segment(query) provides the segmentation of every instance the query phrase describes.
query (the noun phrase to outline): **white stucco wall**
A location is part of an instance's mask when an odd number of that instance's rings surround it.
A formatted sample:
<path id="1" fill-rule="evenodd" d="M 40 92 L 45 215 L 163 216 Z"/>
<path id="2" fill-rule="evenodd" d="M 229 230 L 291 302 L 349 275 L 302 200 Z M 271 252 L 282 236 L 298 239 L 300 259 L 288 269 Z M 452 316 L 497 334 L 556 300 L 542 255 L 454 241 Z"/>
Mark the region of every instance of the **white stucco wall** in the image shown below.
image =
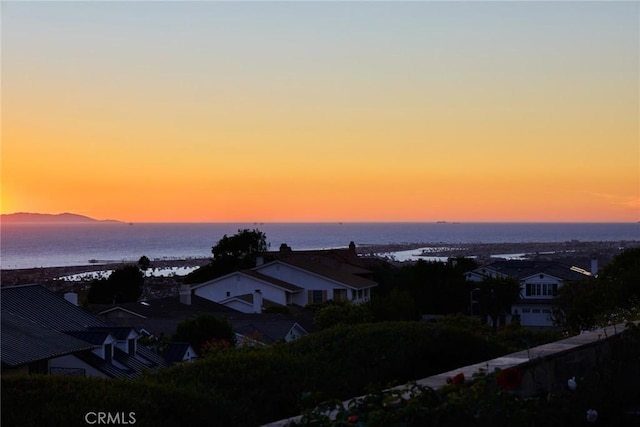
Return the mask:
<path id="1" fill-rule="evenodd" d="M 334 289 L 348 289 L 348 298 L 351 299 L 351 289 L 344 286 L 339 283 L 323 277 L 296 268 L 285 264 L 277 263 L 267 264 L 257 269 L 261 273 L 284 281 L 306 289 L 293 295 L 293 304 L 306 305 L 311 301 L 308 301 L 308 290 L 326 291 L 328 300 L 334 299 Z M 364 298 L 364 292 L 362 292 Z"/>

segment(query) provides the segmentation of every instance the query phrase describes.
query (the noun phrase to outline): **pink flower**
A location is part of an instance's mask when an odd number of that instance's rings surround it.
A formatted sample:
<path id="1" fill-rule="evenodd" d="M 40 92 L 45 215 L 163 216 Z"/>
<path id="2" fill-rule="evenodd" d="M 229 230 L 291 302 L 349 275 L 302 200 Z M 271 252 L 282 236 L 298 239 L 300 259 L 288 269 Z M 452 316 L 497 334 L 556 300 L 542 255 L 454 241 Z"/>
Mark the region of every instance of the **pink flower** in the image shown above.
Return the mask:
<path id="1" fill-rule="evenodd" d="M 358 416 L 356 415 L 350 415 L 347 420 L 348 422 L 353 424 L 357 422 L 358 420 Z"/>
<path id="2" fill-rule="evenodd" d="M 498 385 L 502 388 L 508 390 L 512 390 L 519 386 L 522 381 L 522 375 L 517 369 L 513 368 L 507 368 L 500 371 L 496 378 Z"/>
<path id="3" fill-rule="evenodd" d="M 593 423 L 595 423 L 596 422 L 598 417 L 598 413 L 596 410 L 590 409 L 587 412 L 586 418 L 588 422 Z"/>

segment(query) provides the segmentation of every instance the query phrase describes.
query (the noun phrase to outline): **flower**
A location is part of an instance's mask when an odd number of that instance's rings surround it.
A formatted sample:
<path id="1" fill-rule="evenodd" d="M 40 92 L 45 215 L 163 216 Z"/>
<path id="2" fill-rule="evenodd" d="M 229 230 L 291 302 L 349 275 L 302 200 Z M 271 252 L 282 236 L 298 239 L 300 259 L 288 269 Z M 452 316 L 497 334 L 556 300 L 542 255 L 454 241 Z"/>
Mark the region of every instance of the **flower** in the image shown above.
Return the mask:
<path id="1" fill-rule="evenodd" d="M 465 378 L 464 373 L 457 373 L 453 378 L 449 377 L 446 378 L 447 385 L 448 384 L 462 384 L 465 382 Z"/>
<path id="2" fill-rule="evenodd" d="M 587 412 L 586 418 L 588 422 L 593 423 L 595 423 L 596 422 L 598 417 L 598 412 L 597 411 L 593 409 L 588 409 Z"/>
<path id="3" fill-rule="evenodd" d="M 573 391 L 576 390 L 577 386 L 577 383 L 574 376 L 567 381 L 567 385 L 569 389 Z"/>
<path id="4" fill-rule="evenodd" d="M 353 424 L 357 422 L 358 420 L 358 416 L 356 415 L 350 415 L 347 419 L 348 422 Z"/>
<path id="5" fill-rule="evenodd" d="M 496 379 L 499 386 L 500 387 L 507 390 L 512 390 L 519 386 L 522 381 L 522 375 L 517 369 L 513 368 L 507 368 L 500 371 L 497 376 Z"/>

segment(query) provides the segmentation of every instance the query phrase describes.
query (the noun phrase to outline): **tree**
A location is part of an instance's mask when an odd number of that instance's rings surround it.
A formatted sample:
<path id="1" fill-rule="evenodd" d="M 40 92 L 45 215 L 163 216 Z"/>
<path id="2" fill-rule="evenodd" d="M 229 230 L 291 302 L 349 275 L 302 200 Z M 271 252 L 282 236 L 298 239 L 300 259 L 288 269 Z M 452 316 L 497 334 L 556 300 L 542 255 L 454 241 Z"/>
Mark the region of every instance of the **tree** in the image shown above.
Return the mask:
<path id="1" fill-rule="evenodd" d="M 314 325 L 319 329 L 325 329 L 339 325 L 348 325 L 372 322 L 373 318 L 370 308 L 366 305 L 356 305 L 349 302 L 341 303 L 331 302 L 322 307 L 315 313 L 314 320 Z"/>
<path id="2" fill-rule="evenodd" d="M 629 308 L 632 303 L 640 298 L 640 247 L 626 250 L 619 254 L 603 269 L 602 273 L 597 279 L 599 292 L 606 304 L 606 309 L 621 308 Z"/>
<path id="3" fill-rule="evenodd" d="M 478 291 L 474 294 L 481 314 L 486 315 L 491 319 L 494 333 L 497 329 L 499 317 L 510 312 L 511 305 L 520 297 L 520 285 L 518 279 L 508 278 L 487 278 L 478 285 Z"/>
<path id="4" fill-rule="evenodd" d="M 225 318 L 219 318 L 212 314 L 202 314 L 192 318 L 184 320 L 178 324 L 176 332 L 171 340 L 175 342 L 187 342 L 191 344 L 198 353 L 201 353 L 205 345 L 210 346 L 212 342 L 222 341 L 235 346 L 235 336 L 230 322 Z"/>
<path id="5" fill-rule="evenodd" d="M 138 265 L 141 270 L 144 271 L 145 271 L 150 267 L 151 263 L 148 257 L 144 255 L 138 260 Z"/>
<path id="6" fill-rule="evenodd" d="M 135 302 L 141 296 L 144 283 L 144 276 L 138 267 L 134 265 L 130 265 L 115 269 L 107 279 L 93 280 L 87 298 L 90 303 L 111 304 L 129 302 Z"/>
<path id="7" fill-rule="evenodd" d="M 557 323 L 573 333 L 589 329 L 597 325 L 604 318 L 614 321 L 617 313 L 626 310 L 637 309 L 640 298 L 640 248 L 631 248 L 620 253 L 606 266 L 598 277 L 565 284 L 559 291 L 559 295 L 555 302 L 554 315 Z"/>
<path id="8" fill-rule="evenodd" d="M 257 229 L 239 229 L 237 233 L 231 236 L 224 235 L 212 249 L 213 259 L 215 261 L 227 260 L 228 259 L 241 261 L 254 256 L 258 253 L 265 252 L 269 249 L 265 233 Z"/>
<path id="9" fill-rule="evenodd" d="M 388 294 L 382 295 L 374 295 L 367 305 L 368 305 L 373 315 L 374 321 L 400 321 L 419 320 L 420 314 L 416 309 L 415 302 L 412 296 L 407 291 L 394 288 Z"/>
<path id="10" fill-rule="evenodd" d="M 236 270 L 254 267 L 258 255 L 267 251 L 269 246 L 267 242 L 266 234 L 257 229 L 239 229 L 237 233 L 231 236 L 224 235 L 212 249 L 212 253 L 213 257 L 210 263 L 196 270 L 185 277 L 185 283 L 198 283 L 228 274 Z"/>

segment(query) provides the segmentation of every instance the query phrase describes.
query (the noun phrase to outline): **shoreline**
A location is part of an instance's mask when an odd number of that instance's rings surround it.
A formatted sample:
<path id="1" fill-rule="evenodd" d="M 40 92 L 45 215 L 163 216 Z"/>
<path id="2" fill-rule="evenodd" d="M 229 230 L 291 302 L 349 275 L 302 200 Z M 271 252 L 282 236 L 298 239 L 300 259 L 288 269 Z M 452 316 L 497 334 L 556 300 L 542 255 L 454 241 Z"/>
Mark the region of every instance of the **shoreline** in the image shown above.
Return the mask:
<path id="1" fill-rule="evenodd" d="M 69 266 L 45 267 L 38 267 L 19 269 L 0 269 L 0 286 L 9 286 L 11 285 L 54 281 L 60 277 L 105 270 L 112 270 L 129 265 L 137 265 L 137 261 L 115 261 L 104 263 L 95 263 L 83 265 Z M 207 264 L 211 258 L 184 258 L 182 259 L 166 259 L 152 260 L 150 267 L 155 268 L 188 267 L 198 267 Z"/>
<path id="2" fill-rule="evenodd" d="M 415 250 L 417 255 L 427 257 L 457 257 L 472 256 L 481 263 L 496 259 L 496 255 L 513 254 L 526 254 L 528 259 L 540 259 L 549 258 L 559 260 L 565 259 L 587 261 L 597 257 L 601 266 L 609 262 L 616 254 L 627 248 L 640 247 L 640 240 L 624 240 L 622 241 L 590 241 L 499 243 L 455 243 L 433 242 L 398 243 L 379 245 L 368 245 L 362 244 L 357 247 L 358 254 L 363 257 L 377 257 L 393 261 L 393 253 L 398 252 Z M 126 265 L 137 264 L 137 261 L 115 261 L 103 263 L 94 263 L 74 266 L 40 267 L 17 269 L 0 269 L 0 286 L 8 286 L 20 284 L 57 281 L 60 277 L 89 272 L 115 269 Z M 151 268 L 199 267 L 210 262 L 210 257 L 204 258 L 158 259 L 151 261 Z"/>

